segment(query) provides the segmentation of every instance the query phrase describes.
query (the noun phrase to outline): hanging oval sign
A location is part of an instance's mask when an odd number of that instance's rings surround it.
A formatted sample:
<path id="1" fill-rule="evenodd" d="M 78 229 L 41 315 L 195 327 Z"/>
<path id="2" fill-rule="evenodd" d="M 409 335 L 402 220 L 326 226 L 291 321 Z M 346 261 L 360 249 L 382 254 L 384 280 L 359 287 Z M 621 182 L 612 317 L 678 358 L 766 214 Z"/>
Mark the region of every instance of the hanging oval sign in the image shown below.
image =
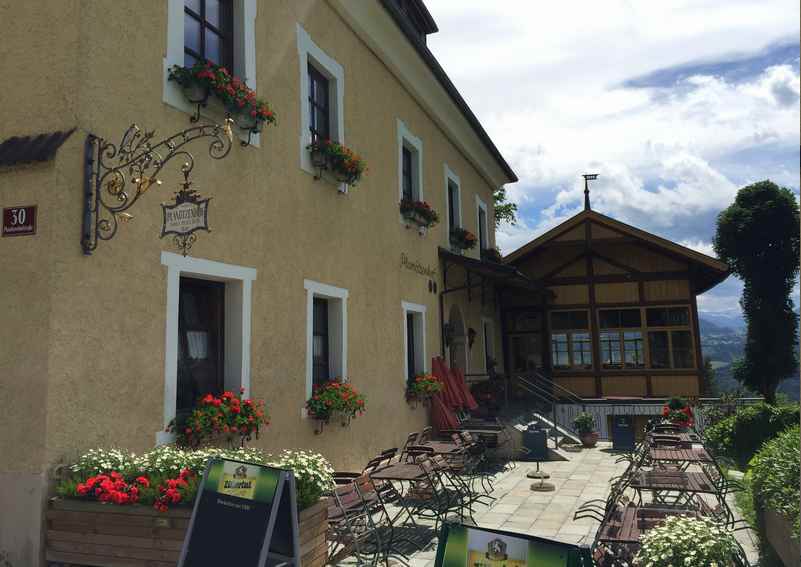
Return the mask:
<path id="1" fill-rule="evenodd" d="M 204 230 L 209 231 L 208 222 L 208 206 L 210 198 L 199 200 L 195 202 L 185 202 L 173 204 L 162 204 L 163 218 L 161 237 L 169 234 L 182 235 L 189 234 L 197 230 Z"/>

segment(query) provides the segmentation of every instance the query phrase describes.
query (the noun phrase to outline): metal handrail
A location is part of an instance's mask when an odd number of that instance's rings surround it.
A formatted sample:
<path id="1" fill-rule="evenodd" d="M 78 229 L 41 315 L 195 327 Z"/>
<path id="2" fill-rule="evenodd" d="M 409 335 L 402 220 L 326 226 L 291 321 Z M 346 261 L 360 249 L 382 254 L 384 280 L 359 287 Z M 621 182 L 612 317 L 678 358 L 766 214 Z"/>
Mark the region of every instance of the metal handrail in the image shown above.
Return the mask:
<path id="1" fill-rule="evenodd" d="M 578 439 L 578 435 L 573 429 L 566 425 L 558 422 L 556 411 L 559 398 L 552 393 L 547 387 L 532 381 L 522 376 L 516 376 L 518 385 L 528 392 L 534 395 L 544 402 L 550 405 L 554 446 L 558 447 L 558 427 L 574 436 Z M 553 382 L 538 373 L 536 373 L 542 380 L 552 386 Z M 573 394 L 576 399 L 581 401 L 582 400 Z"/>

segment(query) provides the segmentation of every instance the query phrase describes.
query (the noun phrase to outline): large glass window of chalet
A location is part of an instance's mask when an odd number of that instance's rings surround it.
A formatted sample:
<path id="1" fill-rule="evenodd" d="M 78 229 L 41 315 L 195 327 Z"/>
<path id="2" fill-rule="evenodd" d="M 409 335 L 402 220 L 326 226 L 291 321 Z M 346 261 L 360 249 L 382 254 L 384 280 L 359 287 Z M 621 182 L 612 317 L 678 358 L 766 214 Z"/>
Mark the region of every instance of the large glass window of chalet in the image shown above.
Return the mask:
<path id="1" fill-rule="evenodd" d="M 587 310 L 577 310 L 573 311 L 558 311 L 550 313 L 551 347 L 552 364 L 555 369 L 565 369 L 570 368 L 587 369 L 592 368 L 592 343 L 589 331 L 589 319 Z"/>
<path id="2" fill-rule="evenodd" d="M 648 328 L 648 335 L 650 366 L 656 369 L 684 369 L 695 368 L 695 356 L 692 335 L 690 329 L 689 307 L 683 306 L 681 307 L 659 307 L 646 309 L 646 320 Z"/>
<path id="3" fill-rule="evenodd" d="M 599 327 L 600 331 L 599 338 L 601 363 L 604 368 L 643 368 L 645 364 L 641 312 L 639 308 L 630 309 L 606 309 L 598 311 Z"/>
<path id="4" fill-rule="evenodd" d="M 330 101 L 330 90 L 329 79 L 320 72 L 313 64 L 309 63 L 308 68 L 309 90 L 309 106 L 310 128 L 313 141 L 331 139 Z"/>
<path id="5" fill-rule="evenodd" d="M 184 66 L 191 66 L 198 62 L 211 61 L 233 71 L 233 11 L 232 0 L 184 0 Z"/>
<path id="6" fill-rule="evenodd" d="M 313 346 L 312 359 L 312 381 L 314 387 L 329 381 L 330 377 L 329 344 L 329 331 L 328 300 L 316 296 L 313 300 L 313 333 L 312 342 Z"/>
<path id="7" fill-rule="evenodd" d="M 208 393 L 219 395 L 224 391 L 224 307 L 225 283 L 189 278 L 181 278 L 179 292 L 178 350 L 176 415 L 187 414 L 192 410 L 199 399 Z"/>

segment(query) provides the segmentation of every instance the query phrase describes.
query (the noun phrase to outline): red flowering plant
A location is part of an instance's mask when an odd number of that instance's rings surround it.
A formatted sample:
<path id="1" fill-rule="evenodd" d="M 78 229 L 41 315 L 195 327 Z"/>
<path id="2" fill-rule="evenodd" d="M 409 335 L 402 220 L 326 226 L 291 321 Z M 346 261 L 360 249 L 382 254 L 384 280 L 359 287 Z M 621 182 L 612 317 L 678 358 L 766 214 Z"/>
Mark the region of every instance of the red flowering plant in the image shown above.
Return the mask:
<path id="1" fill-rule="evenodd" d="M 450 241 L 453 246 L 462 250 L 471 249 L 477 244 L 477 237 L 471 232 L 461 227 L 451 228 L 450 235 Z"/>
<path id="2" fill-rule="evenodd" d="M 128 483 L 119 472 L 112 471 L 107 474 L 101 474 L 90 477 L 84 482 L 77 483 L 76 490 L 77 495 L 119 505 L 134 504 L 140 500 L 140 491 L 149 487 L 149 478 L 141 476 Z"/>
<path id="3" fill-rule="evenodd" d="M 444 387 L 443 381 L 431 374 L 426 373 L 424 374 L 419 374 L 407 382 L 406 397 L 407 401 L 418 400 L 425 400 L 429 399 L 435 394 L 441 391 Z"/>
<path id="4" fill-rule="evenodd" d="M 327 139 L 314 141 L 306 147 L 312 153 L 312 160 L 315 166 L 330 170 L 340 182 L 353 186 L 357 184 L 367 169 L 366 163 L 359 155 L 340 143 Z"/>
<path id="5" fill-rule="evenodd" d="M 244 129 L 259 131 L 264 124 L 274 124 L 276 120 L 276 115 L 267 102 L 257 97 L 256 92 L 248 87 L 245 82 L 230 73 L 228 69 L 209 61 L 197 63 L 189 68 L 177 65 L 172 66 L 169 71 L 169 80 L 174 81 L 183 87 L 189 102 L 204 104 L 209 93 L 219 99 L 228 111 L 234 115 L 239 126 Z"/>
<path id="6" fill-rule="evenodd" d="M 694 415 L 688 402 L 680 397 L 674 396 L 663 406 L 662 413 L 663 418 L 681 427 L 691 427 L 694 423 Z"/>
<path id="7" fill-rule="evenodd" d="M 167 430 L 176 433 L 178 445 L 186 447 L 198 447 L 224 436 L 232 448 L 236 444 L 242 446 L 254 436 L 258 438 L 260 427 L 270 424 L 264 408 L 264 402 L 260 400 L 242 399 L 243 388 L 238 395 L 226 390 L 220 397 L 208 393 L 198 401 L 198 405 L 187 418 L 172 420 Z"/>
<path id="8" fill-rule="evenodd" d="M 403 217 L 425 227 L 429 228 L 435 226 L 439 221 L 438 213 L 425 201 L 418 201 L 405 199 L 400 202 L 399 208 Z"/>
<path id="9" fill-rule="evenodd" d="M 351 384 L 343 381 L 340 377 L 325 383 L 315 386 L 312 396 L 306 403 L 306 408 L 311 417 L 323 421 L 328 421 L 334 412 L 336 412 L 348 420 L 365 412 L 365 398 L 355 390 Z"/>
<path id="10" fill-rule="evenodd" d="M 155 509 L 161 512 L 166 512 L 171 505 L 185 504 L 193 502 L 197 492 L 198 484 L 197 476 L 187 469 L 182 469 L 177 478 L 168 478 L 158 485 L 157 490 L 157 495 L 154 500 L 153 505 Z"/>

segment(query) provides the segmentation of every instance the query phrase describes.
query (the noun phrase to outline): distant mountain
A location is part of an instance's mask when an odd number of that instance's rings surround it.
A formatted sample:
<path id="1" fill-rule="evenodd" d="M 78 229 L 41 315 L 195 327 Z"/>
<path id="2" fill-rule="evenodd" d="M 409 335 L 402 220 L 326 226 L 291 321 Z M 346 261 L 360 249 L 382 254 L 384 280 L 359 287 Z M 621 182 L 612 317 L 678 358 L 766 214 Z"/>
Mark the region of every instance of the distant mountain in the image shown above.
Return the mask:
<path id="1" fill-rule="evenodd" d="M 744 333 L 746 329 L 746 323 L 741 313 L 739 311 L 735 313 L 713 312 L 701 312 L 699 315 L 699 323 L 703 325 L 704 321 L 715 326 L 726 328 L 730 330 L 742 332 Z"/>
<path id="2" fill-rule="evenodd" d="M 710 316 L 711 314 L 705 313 L 698 317 L 703 357 L 711 359 L 715 374 L 714 384 L 716 391 L 720 393 L 737 391 L 743 389 L 742 385 L 733 377 L 731 365 L 735 361 L 743 356 L 746 335 L 744 321 L 741 326 L 736 327 L 727 325 L 722 321 L 736 322 L 736 318 Z M 798 401 L 801 384 L 797 371 L 794 376 L 788 378 L 780 383 L 777 391 L 786 395 L 790 398 Z"/>

